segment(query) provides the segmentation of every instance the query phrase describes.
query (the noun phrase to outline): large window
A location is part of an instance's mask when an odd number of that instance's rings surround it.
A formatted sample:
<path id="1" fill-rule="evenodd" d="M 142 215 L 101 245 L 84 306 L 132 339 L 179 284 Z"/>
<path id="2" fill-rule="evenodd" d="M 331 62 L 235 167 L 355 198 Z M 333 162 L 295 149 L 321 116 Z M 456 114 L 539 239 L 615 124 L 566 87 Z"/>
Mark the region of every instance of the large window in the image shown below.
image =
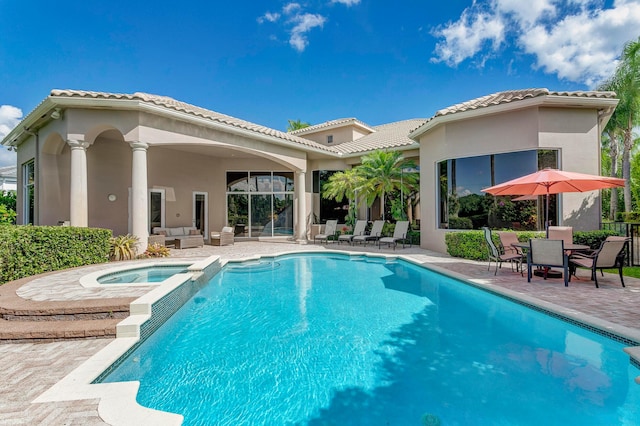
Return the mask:
<path id="1" fill-rule="evenodd" d="M 34 224 L 35 206 L 35 165 L 33 160 L 23 165 L 23 174 L 22 178 L 23 184 L 23 224 Z"/>
<path id="2" fill-rule="evenodd" d="M 558 159 L 557 150 L 529 150 L 510 153 L 452 159 L 438 163 L 438 171 L 440 183 L 439 198 L 439 227 L 453 229 L 478 229 L 483 226 L 528 229 L 543 229 L 543 202 L 537 198 L 514 201 L 514 197 L 494 197 L 480 190 L 536 171 L 546 167 L 557 168 Z M 550 220 L 556 223 L 556 196 L 551 196 L 550 201 Z"/>
<path id="3" fill-rule="evenodd" d="M 229 226 L 234 226 L 236 237 L 293 236 L 293 205 L 294 177 L 292 172 L 253 171 L 249 172 L 227 172 L 227 213 Z"/>
<path id="4" fill-rule="evenodd" d="M 344 223 L 348 210 L 348 200 L 344 199 L 340 202 L 338 202 L 334 199 L 326 199 L 322 197 L 322 188 L 332 175 L 339 171 L 317 170 L 313 172 L 313 192 L 319 196 L 319 212 L 318 223 L 326 223 L 327 220 L 338 220 Z"/>

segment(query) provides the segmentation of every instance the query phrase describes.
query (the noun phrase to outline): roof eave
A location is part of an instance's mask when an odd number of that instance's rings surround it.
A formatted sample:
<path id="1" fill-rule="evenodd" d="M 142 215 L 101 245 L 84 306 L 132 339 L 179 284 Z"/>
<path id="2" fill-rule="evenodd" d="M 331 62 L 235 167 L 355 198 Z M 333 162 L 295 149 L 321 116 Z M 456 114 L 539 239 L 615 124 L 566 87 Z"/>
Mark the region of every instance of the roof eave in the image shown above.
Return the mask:
<path id="1" fill-rule="evenodd" d="M 532 98 L 474 109 L 459 112 L 436 116 L 411 132 L 408 136 L 411 139 L 417 141 L 420 136 L 439 125 L 461 120 L 496 114 L 503 112 L 542 106 L 573 108 L 591 108 L 605 111 L 606 120 L 608 120 L 619 100 L 615 98 L 590 97 L 550 95 L 545 95 Z"/>
<path id="2" fill-rule="evenodd" d="M 17 146 L 27 137 L 23 135 L 28 134 L 25 130 L 34 130 L 33 124 L 46 124 L 37 122 L 46 117 L 55 107 L 72 108 L 93 108 L 129 110 L 147 112 L 171 118 L 177 118 L 200 125 L 264 141 L 299 150 L 310 151 L 339 157 L 343 155 L 335 151 L 322 149 L 281 139 L 277 137 L 223 123 L 207 118 L 172 109 L 137 99 L 124 99 L 75 97 L 50 95 L 2 140 L 2 145 L 9 146 Z"/>

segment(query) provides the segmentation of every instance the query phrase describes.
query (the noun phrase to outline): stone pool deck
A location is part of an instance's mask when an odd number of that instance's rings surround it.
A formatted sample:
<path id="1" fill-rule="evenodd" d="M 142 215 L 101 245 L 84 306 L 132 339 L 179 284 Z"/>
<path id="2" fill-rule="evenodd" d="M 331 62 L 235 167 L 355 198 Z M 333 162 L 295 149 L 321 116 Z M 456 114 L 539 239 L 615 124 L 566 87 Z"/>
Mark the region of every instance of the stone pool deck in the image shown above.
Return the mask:
<path id="1" fill-rule="evenodd" d="M 486 262 L 465 261 L 415 247 L 395 250 L 366 246 L 296 244 L 281 242 L 243 242 L 228 246 L 211 246 L 173 251 L 168 261 L 185 260 L 199 260 L 215 254 L 224 259 L 239 259 L 249 256 L 294 251 L 322 250 L 326 249 L 403 255 L 460 274 L 485 287 L 514 292 L 530 301 L 539 301 L 540 305 L 552 304 L 578 318 L 603 320 L 611 329 L 634 333 L 640 332 L 640 279 L 625 278 L 626 288 L 622 288 L 617 275 L 607 274 L 599 280 L 600 288 L 596 289 L 586 271 L 578 271 L 579 281 L 572 281 L 566 289 L 561 280 L 546 280 L 536 277 L 530 283 L 506 264 L 495 277 L 492 271 L 488 271 Z M 0 357 L 3 361 L 0 367 L 0 424 L 23 425 L 93 425 L 104 424 L 98 413 L 98 400 L 88 400 L 35 404 L 30 402 L 112 341 L 111 337 L 39 343 L 0 344 Z M 0 287 L 0 298 L 23 307 L 36 306 L 40 309 L 87 306 L 95 304 L 125 304 L 149 291 L 149 287 L 97 289 L 86 289 L 79 284 L 80 277 L 96 270 L 110 268 L 115 264 L 97 265 L 44 275 Z M 1 320 L 0 333 L 6 330 L 8 321 Z"/>

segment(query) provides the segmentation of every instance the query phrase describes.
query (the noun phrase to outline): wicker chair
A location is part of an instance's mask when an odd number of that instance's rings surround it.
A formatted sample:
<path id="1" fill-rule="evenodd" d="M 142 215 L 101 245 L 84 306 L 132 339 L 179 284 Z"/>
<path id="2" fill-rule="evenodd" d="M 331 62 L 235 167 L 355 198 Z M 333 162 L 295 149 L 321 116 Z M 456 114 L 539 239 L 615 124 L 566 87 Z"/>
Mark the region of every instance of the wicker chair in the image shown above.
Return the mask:
<path id="1" fill-rule="evenodd" d="M 233 228 L 229 227 L 223 227 L 220 232 L 211 232 L 210 237 L 211 245 L 217 246 L 234 245 L 234 232 Z"/>

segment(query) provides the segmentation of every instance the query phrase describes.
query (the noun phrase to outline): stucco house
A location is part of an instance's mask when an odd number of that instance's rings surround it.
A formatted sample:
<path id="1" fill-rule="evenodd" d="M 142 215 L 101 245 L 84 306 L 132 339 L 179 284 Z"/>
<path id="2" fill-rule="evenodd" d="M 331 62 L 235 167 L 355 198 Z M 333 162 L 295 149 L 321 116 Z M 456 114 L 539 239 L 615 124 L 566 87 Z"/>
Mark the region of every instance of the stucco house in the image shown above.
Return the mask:
<path id="1" fill-rule="evenodd" d="M 11 191 L 14 192 L 17 190 L 17 166 L 13 165 L 10 166 L 0 167 L 0 192 L 3 193 Z"/>
<path id="2" fill-rule="evenodd" d="M 3 145 L 17 150 L 18 182 L 18 224 L 54 225 L 68 221 L 71 225 L 110 228 L 115 234 L 134 233 L 144 248 L 153 227 L 196 226 L 205 236 L 227 225 L 234 226 L 237 238 L 293 238 L 305 242 L 313 218 L 328 219 L 319 193 L 325 171 L 345 170 L 359 163 L 362 155 L 377 149 L 394 149 L 420 161 L 422 247 L 444 251 L 444 227 L 442 205 L 441 177 L 451 172 L 451 160 L 455 160 L 458 187 L 463 180 L 463 165 L 475 163 L 469 158 L 490 157 L 476 169 L 491 176 L 484 187 L 509 173 L 494 173 L 491 164 L 525 158 L 520 175 L 531 171 L 531 160 L 539 151 L 552 152 L 559 168 L 596 174 L 600 171 L 599 149 L 601 132 L 617 103 L 614 94 L 607 92 L 551 92 L 545 89 L 501 92 L 441 110 L 429 119 L 413 119 L 372 127 L 354 118 L 335 120 L 290 133 L 286 133 L 165 97 L 142 93 L 124 94 L 55 89 L 2 140 Z M 597 194 L 574 194 L 562 196 L 558 221 L 581 227 L 596 227 L 600 214 Z M 375 219 L 380 212 L 374 208 L 361 210 L 360 216 Z M 458 190 L 475 191 L 475 187 Z"/>

